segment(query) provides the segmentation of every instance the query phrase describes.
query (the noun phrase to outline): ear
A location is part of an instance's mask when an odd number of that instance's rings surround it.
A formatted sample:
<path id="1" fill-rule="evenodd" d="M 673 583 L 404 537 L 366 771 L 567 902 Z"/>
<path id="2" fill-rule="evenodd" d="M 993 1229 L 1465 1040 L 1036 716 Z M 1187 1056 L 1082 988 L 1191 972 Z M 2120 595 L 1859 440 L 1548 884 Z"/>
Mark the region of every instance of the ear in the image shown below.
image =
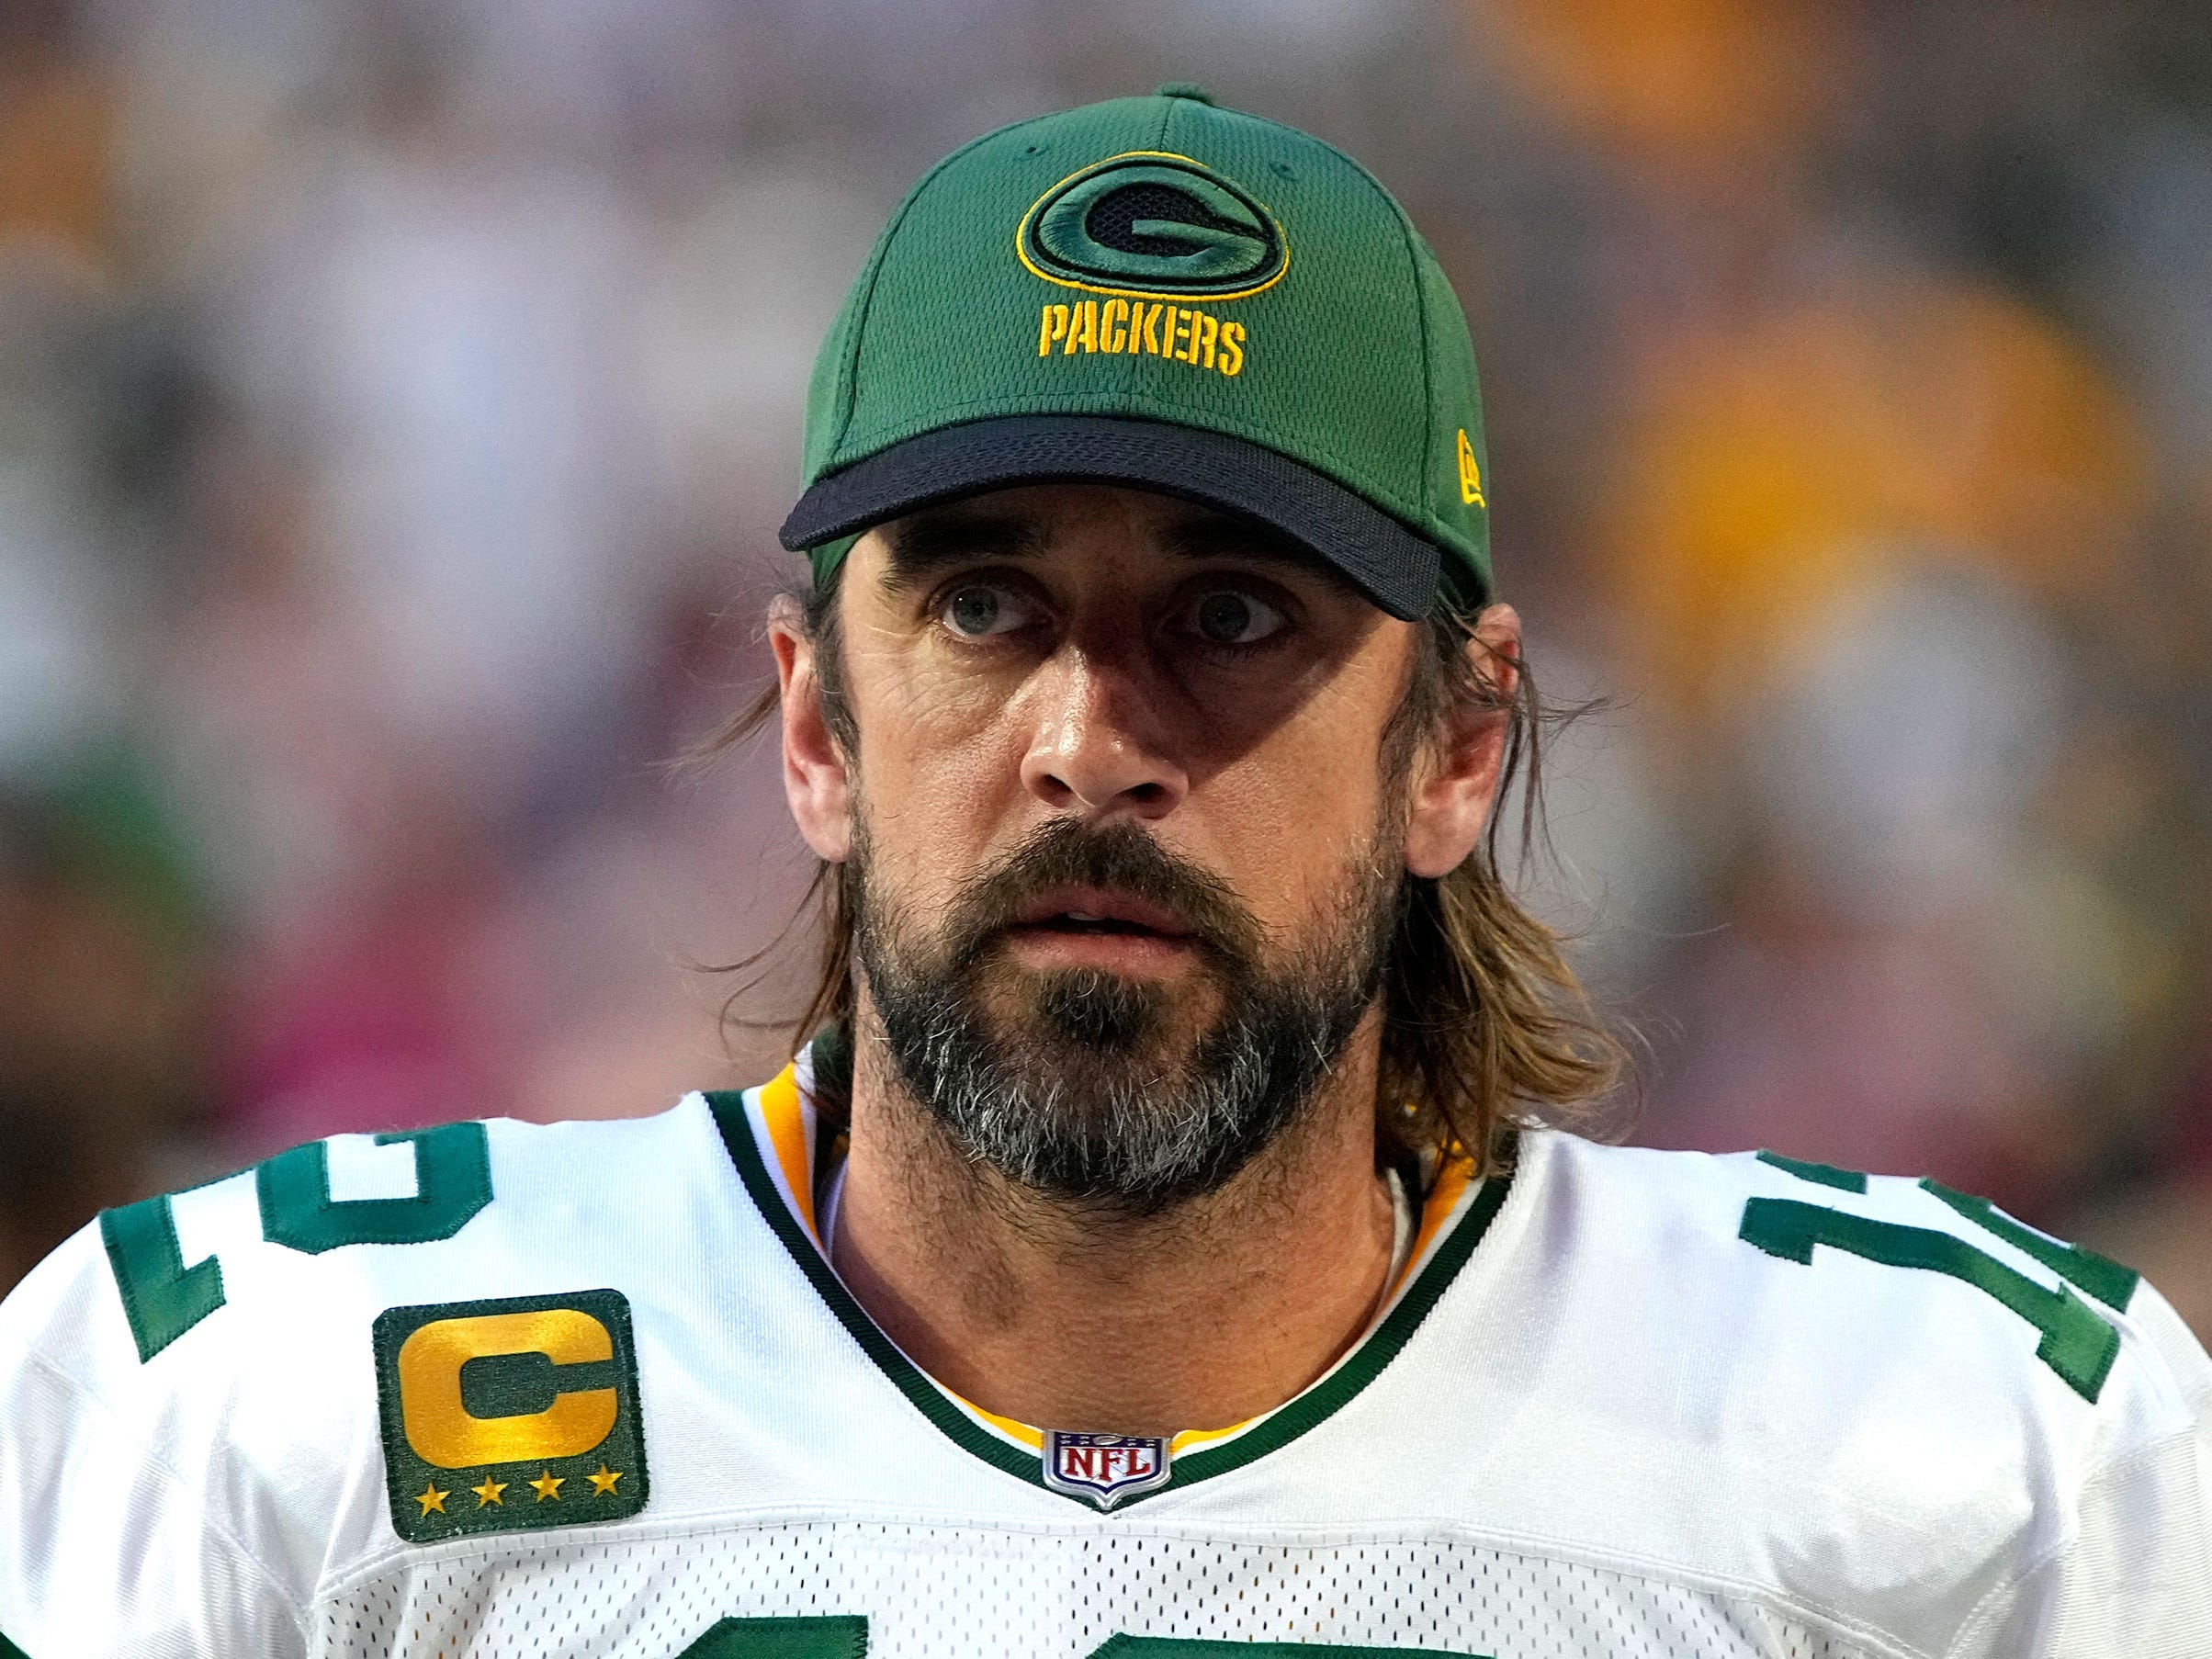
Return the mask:
<path id="1" fill-rule="evenodd" d="M 779 598 L 769 613 L 769 639 L 776 660 L 782 712 L 784 779 L 788 804 L 803 837 L 814 852 L 827 862 L 841 863 L 850 856 L 852 841 L 852 784 L 847 759 L 837 742 L 823 712 L 821 688 L 816 670 L 815 641 L 807 633 L 796 601 Z"/>
<path id="2" fill-rule="evenodd" d="M 1416 767 L 1406 834 L 1405 865 L 1413 876 L 1434 879 L 1448 874 L 1474 852 L 1493 811 L 1510 721 L 1506 706 L 1518 691 L 1521 637 L 1519 617 L 1510 605 L 1495 604 L 1483 611 L 1466 649 L 1472 667 L 1492 693 L 1483 705 L 1456 707 L 1447 713 L 1444 728 L 1432 740 L 1424 763 Z"/>

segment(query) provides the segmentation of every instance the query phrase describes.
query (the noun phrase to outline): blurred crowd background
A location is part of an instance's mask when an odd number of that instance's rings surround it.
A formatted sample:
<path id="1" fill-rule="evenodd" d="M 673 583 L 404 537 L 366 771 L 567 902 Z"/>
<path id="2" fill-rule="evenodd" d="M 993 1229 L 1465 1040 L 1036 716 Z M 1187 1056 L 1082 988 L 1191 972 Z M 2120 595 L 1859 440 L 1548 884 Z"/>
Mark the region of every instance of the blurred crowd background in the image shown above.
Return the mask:
<path id="1" fill-rule="evenodd" d="M 7 0 L 0 7 L 0 1289 L 99 1207 L 209 1176 L 314 1134 L 504 1113 L 538 1118 L 653 1112 L 685 1088 L 759 1080 L 780 1059 L 778 1033 L 721 1025 L 725 963 L 775 936 L 810 874 L 765 752 L 688 776 L 665 764 L 759 685 L 762 603 L 792 573 L 773 536 L 794 494 L 804 381 L 816 342 L 889 207 L 941 152 L 994 124 L 1176 78 L 1349 147 L 1408 204 L 1465 299 L 1485 374 L 1499 565 L 1547 693 L 1608 705 L 1558 735 L 1549 763 L 1556 860 L 1528 877 L 1645 1048 L 1635 1136 L 1935 1175 L 2150 1270 L 2207 1336 L 2212 1326 L 2212 9 L 2195 0 Z"/>

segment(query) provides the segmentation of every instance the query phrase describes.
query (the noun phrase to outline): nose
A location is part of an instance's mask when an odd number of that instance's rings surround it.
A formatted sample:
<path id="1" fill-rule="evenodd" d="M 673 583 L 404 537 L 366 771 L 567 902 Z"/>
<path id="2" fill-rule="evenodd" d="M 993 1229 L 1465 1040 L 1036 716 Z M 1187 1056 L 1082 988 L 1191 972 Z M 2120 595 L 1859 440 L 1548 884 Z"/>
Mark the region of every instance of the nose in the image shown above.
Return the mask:
<path id="1" fill-rule="evenodd" d="M 1157 696 L 1129 670 L 1069 645 L 1041 669 L 1036 728 L 1021 767 L 1023 784 L 1053 808 L 1102 820 L 1121 815 L 1151 821 L 1172 812 L 1189 792 L 1189 776 L 1169 752 Z"/>

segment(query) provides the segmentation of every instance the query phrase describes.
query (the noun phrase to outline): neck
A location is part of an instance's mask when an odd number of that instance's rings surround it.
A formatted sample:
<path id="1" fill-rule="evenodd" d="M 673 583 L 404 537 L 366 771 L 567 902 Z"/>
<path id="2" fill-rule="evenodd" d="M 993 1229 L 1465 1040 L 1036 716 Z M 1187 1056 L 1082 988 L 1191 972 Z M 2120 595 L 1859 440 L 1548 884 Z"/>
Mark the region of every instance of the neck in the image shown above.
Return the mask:
<path id="1" fill-rule="evenodd" d="M 1022 1189 L 970 1159 L 898 1081 L 863 1010 L 854 1057 L 850 1148 L 832 1250 L 833 1267 L 873 1318 L 920 1368 L 983 1410 L 1042 1427 L 1155 1436 L 1231 1426 L 1280 1405 L 1316 1378 L 1360 1335 L 1382 1299 L 1393 1256 L 1394 1209 L 1373 1157 L 1379 1023 L 1370 1017 L 1299 1121 L 1221 1189 L 1156 1215 L 1127 1215 Z"/>

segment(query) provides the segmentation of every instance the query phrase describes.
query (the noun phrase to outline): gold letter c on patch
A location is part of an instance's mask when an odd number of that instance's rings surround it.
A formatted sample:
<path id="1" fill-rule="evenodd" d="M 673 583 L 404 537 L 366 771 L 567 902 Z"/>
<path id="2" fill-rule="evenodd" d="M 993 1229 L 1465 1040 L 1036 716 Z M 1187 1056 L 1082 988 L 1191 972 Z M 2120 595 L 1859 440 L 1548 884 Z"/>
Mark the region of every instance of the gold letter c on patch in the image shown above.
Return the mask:
<path id="1" fill-rule="evenodd" d="M 559 1394 L 543 1412 L 485 1419 L 469 1415 L 464 1404 L 460 1373 L 468 1360 L 493 1356 L 542 1352 L 557 1366 L 608 1360 L 615 1356 L 613 1338 L 601 1321 L 577 1309 L 555 1309 L 445 1320 L 424 1325 L 410 1335 L 396 1356 L 404 1431 L 409 1444 L 423 1461 L 443 1469 L 471 1469 L 496 1463 L 552 1460 L 588 1452 L 605 1439 L 618 1419 L 618 1394 L 611 1387 Z"/>

